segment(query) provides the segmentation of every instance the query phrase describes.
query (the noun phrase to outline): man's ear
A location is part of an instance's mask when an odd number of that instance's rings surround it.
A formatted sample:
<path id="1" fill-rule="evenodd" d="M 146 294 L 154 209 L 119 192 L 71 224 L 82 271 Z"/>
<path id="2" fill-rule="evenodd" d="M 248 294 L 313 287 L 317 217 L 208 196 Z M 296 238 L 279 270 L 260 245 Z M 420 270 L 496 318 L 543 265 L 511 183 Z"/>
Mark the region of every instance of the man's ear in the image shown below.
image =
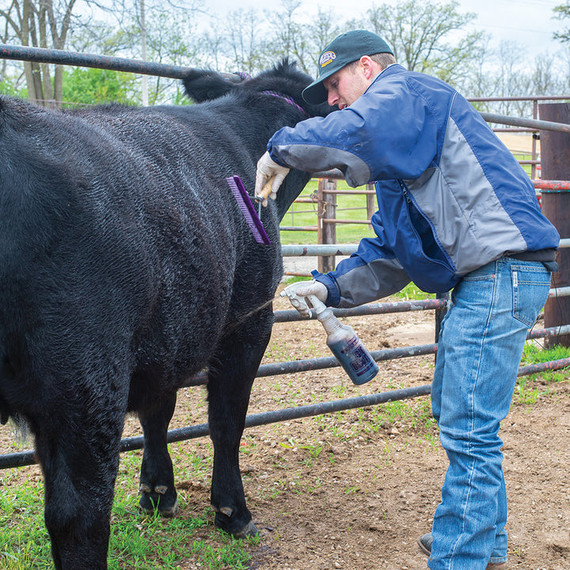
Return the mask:
<path id="1" fill-rule="evenodd" d="M 379 72 L 375 69 L 376 63 L 369 56 L 365 55 L 360 58 L 359 63 L 363 71 L 365 77 L 368 81 L 375 76 Z"/>
<path id="2" fill-rule="evenodd" d="M 367 81 L 371 81 L 384 69 L 379 63 L 375 61 L 368 55 L 364 55 L 360 58 L 359 62 L 365 77 Z"/>

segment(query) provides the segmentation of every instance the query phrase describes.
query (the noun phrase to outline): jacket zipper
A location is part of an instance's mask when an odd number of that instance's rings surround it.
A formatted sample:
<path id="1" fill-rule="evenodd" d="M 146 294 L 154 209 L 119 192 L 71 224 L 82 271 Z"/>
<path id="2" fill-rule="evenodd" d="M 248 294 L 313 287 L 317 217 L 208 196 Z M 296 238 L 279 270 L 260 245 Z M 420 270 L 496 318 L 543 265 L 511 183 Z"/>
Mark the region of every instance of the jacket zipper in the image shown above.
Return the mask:
<path id="1" fill-rule="evenodd" d="M 416 228 L 412 222 L 411 215 L 409 209 L 410 206 L 416 207 L 411 197 L 408 189 L 402 180 L 398 178 L 398 182 L 402 190 L 402 192 L 408 204 L 408 215 L 410 219 L 410 226 L 420 246 L 420 251 L 423 257 L 429 262 L 438 264 L 453 272 L 452 267 L 447 262 L 429 257 L 424 253 L 422 241 Z M 430 227 L 438 247 L 443 251 L 443 249 L 436 238 L 434 230 L 430 221 L 426 219 L 426 221 Z M 416 208 L 418 210 L 418 214 L 425 218 L 424 214 L 420 210 Z M 445 258 L 447 253 L 443 252 Z"/>

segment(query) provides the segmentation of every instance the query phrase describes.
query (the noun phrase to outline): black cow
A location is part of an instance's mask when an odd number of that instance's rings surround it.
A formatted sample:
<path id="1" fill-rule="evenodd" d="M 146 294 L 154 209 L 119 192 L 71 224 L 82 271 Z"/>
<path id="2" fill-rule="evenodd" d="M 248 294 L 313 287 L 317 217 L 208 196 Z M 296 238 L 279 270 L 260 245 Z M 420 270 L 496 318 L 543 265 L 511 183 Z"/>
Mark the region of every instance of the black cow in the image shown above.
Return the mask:
<path id="1" fill-rule="evenodd" d="M 119 459 L 119 444 L 126 412 L 137 412 L 144 431 L 144 454 L 141 471 L 142 508 L 174 514 L 177 496 L 165 437 L 179 388 L 193 375 L 207 368 L 210 428 L 214 449 L 211 501 L 216 512 L 215 525 L 239 537 L 257 532 L 246 505 L 238 462 L 238 451 L 252 383 L 270 336 L 273 319 L 271 301 L 282 274 L 278 222 L 308 180 L 307 174 L 291 171 L 274 202 L 262 210 L 262 218 L 272 245 L 256 244 L 225 178 L 237 174 L 252 193 L 256 164 L 274 130 L 327 111 L 305 105 L 300 92 L 312 80 L 285 60 L 273 69 L 237 85 L 212 72 L 191 72 L 184 81 L 187 92 L 199 105 L 144 108 L 113 106 L 66 112 L 46 110 L 15 99 L 0 97 L 0 413 L 3 424 L 10 417 L 26 420 L 35 436 L 36 451 L 45 479 L 45 514 L 56 569 L 106 569 L 110 513 Z"/>

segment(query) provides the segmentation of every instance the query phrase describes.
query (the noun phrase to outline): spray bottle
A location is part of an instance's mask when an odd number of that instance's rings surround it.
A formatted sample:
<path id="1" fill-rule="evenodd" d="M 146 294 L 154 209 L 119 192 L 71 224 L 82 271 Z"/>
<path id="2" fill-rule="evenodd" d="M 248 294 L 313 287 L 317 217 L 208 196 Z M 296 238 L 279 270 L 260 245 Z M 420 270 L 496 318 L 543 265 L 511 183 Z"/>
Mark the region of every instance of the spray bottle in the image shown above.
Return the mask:
<path id="1" fill-rule="evenodd" d="M 318 297 L 311 294 L 308 298 L 315 311 L 317 318 L 321 323 L 327 333 L 327 338 L 326 342 L 332 352 L 349 376 L 354 384 L 360 385 L 369 381 L 377 375 L 379 369 L 369 352 L 357 336 L 352 327 L 342 324 L 334 315 L 331 308 L 327 307 Z"/>

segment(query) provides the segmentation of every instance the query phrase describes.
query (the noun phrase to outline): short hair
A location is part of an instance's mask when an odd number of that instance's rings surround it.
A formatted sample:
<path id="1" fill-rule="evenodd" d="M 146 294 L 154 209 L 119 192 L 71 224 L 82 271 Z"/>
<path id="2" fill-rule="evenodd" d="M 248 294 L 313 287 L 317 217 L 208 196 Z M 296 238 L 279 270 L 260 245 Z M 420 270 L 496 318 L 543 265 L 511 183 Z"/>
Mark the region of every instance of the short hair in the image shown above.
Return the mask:
<path id="1" fill-rule="evenodd" d="M 383 69 L 387 68 L 390 64 L 395 64 L 396 62 L 395 56 L 390 53 L 378 53 L 370 56 L 372 60 L 379 64 Z"/>
<path id="2" fill-rule="evenodd" d="M 396 59 L 392 54 L 388 53 L 376 53 L 378 54 L 373 54 L 369 56 L 372 60 L 379 64 L 383 68 L 381 69 L 385 69 L 390 65 L 396 63 Z M 358 64 L 359 60 L 349 63 L 346 67 L 350 69 L 354 68 Z"/>

